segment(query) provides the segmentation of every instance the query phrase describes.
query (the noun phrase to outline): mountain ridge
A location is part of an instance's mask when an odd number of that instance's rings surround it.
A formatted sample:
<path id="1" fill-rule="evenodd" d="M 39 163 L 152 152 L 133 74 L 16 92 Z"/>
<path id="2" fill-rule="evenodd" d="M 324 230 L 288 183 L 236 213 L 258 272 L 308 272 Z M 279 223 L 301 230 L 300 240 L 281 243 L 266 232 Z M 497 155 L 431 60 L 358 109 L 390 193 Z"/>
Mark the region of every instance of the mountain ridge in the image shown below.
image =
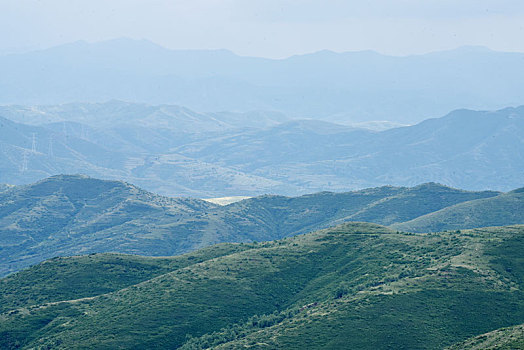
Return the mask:
<path id="1" fill-rule="evenodd" d="M 0 249 L 4 252 L 0 256 L 0 273 L 4 275 L 52 257 L 107 252 L 160 256 L 181 254 L 221 242 L 239 242 L 268 241 L 306 233 L 349 221 L 366 221 L 386 225 L 405 222 L 459 203 L 473 203 L 475 199 L 488 198 L 495 204 L 509 194 L 490 191 L 476 192 L 459 190 L 433 183 L 425 184 L 412 188 L 387 186 L 343 193 L 324 192 L 296 197 L 274 196 L 263 196 L 251 198 L 223 206 L 192 198 L 171 198 L 153 194 L 121 181 L 100 180 L 78 175 L 73 175 L 52 177 L 32 185 L 18 186 L 0 193 Z M 508 224 L 521 224 L 519 217 L 509 217 L 501 222 Z M 496 224 L 493 220 L 480 221 L 476 227 Z M 450 224 L 442 229 L 457 227 Z"/>
<path id="2" fill-rule="evenodd" d="M 125 180 L 155 192 L 172 196 L 186 195 L 196 197 L 253 196 L 269 193 L 297 195 L 328 190 L 339 192 L 388 184 L 399 186 L 412 186 L 429 181 L 440 182 L 452 187 L 473 190 L 490 189 L 508 191 L 521 186 L 524 157 L 521 145 L 524 132 L 524 107 L 508 108 L 497 111 L 456 110 L 443 117 L 431 119 L 415 125 L 375 131 L 349 127 L 318 120 L 293 119 L 275 112 L 232 113 L 228 112 L 201 114 L 179 106 L 154 106 L 113 101 L 102 104 L 71 104 L 60 106 L 30 107 L 0 106 L 0 115 L 17 122 L 5 122 L 0 132 L 4 136 L 0 142 L 0 169 L 0 182 L 18 184 L 30 183 L 51 175 L 63 173 L 85 173 L 94 177 Z M 34 133 L 36 153 L 31 148 Z"/>
<path id="3" fill-rule="evenodd" d="M 466 203 L 459 203 L 451 206 L 419 217 L 403 223 L 396 223 L 391 226 L 396 229 L 414 232 L 429 231 L 440 231 L 439 227 L 450 230 L 457 229 L 472 228 L 482 226 L 497 226 L 497 219 L 500 222 L 510 221 L 517 222 L 524 222 L 524 188 L 520 188 L 498 196 L 487 201 L 482 199 L 473 200 Z"/>
<path id="4" fill-rule="evenodd" d="M 117 40 L 107 42 L 65 46 L 48 50 L 0 57 L 0 73 L 6 78 L 0 88 L 0 103 L 21 103 L 25 104 L 62 103 L 76 101 L 101 101 L 113 98 L 158 104 L 167 103 L 185 105 L 198 111 L 232 110 L 243 112 L 255 109 L 268 109 L 280 111 L 293 116 L 328 118 L 345 112 L 353 123 L 387 119 L 397 123 L 410 124 L 420 121 L 422 117 L 441 115 L 448 111 L 464 106 L 475 109 L 494 109 L 523 102 L 517 92 L 521 86 L 522 54 L 472 50 L 455 50 L 423 55 L 395 57 L 366 52 L 326 54 L 322 52 L 276 60 L 239 56 L 227 51 L 176 51 L 138 40 Z M 49 89 L 51 82 L 55 82 L 55 89 Z M 78 87 L 78 81 L 83 81 L 82 87 Z M 436 102 L 434 96 L 440 96 Z"/>

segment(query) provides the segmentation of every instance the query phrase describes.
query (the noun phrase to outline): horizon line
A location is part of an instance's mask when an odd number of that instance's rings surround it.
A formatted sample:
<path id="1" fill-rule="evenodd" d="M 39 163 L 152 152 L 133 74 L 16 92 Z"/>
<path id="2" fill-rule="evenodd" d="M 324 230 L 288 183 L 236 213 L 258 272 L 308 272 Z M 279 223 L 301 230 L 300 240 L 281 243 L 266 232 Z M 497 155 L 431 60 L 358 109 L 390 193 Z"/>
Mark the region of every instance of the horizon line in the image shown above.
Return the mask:
<path id="1" fill-rule="evenodd" d="M 468 49 L 495 53 L 524 54 L 524 51 L 512 51 L 496 50 L 484 45 L 475 45 L 471 44 L 456 46 L 444 49 L 438 49 L 416 53 L 405 54 L 401 55 L 385 53 L 372 48 L 355 50 L 349 50 L 339 51 L 327 48 L 311 51 L 278 57 L 274 56 L 261 56 L 240 54 L 231 49 L 225 48 L 174 48 L 165 46 L 146 38 L 117 37 L 96 41 L 91 41 L 83 39 L 50 46 L 41 48 L 11 49 L 0 50 L 0 57 L 15 55 L 23 55 L 32 53 L 41 52 L 74 45 L 83 44 L 92 46 L 96 45 L 121 42 L 134 42 L 136 43 L 143 42 L 161 49 L 173 52 L 226 52 L 238 57 L 262 59 L 279 61 L 299 57 L 322 54 L 322 53 L 339 55 L 350 54 L 360 54 L 365 53 L 374 54 L 387 57 L 400 58 L 417 57 L 441 53 L 457 51 Z"/>

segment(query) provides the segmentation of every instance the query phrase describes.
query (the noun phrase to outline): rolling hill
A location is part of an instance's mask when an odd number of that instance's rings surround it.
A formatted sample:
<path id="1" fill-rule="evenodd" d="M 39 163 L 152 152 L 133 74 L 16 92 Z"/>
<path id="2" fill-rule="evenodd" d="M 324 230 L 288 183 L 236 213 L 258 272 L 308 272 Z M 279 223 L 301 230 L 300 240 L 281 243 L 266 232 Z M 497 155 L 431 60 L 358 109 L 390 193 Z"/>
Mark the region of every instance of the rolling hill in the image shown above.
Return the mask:
<path id="1" fill-rule="evenodd" d="M 226 167 L 232 167 L 243 172 L 292 184 L 299 188 L 308 188 L 310 193 L 319 188 L 341 191 L 347 190 L 348 184 L 361 188 L 392 184 L 402 186 L 412 186 L 424 182 L 432 181 L 463 189 L 478 190 L 487 188 L 508 191 L 523 185 L 524 161 L 524 106 L 491 112 L 462 110 L 454 111 L 443 117 L 427 120 L 413 126 L 396 128 L 378 132 L 325 126 L 314 121 L 291 121 L 273 127 L 268 130 L 256 130 L 233 136 L 197 141 L 173 149 L 178 154 Z"/>
<path id="2" fill-rule="evenodd" d="M 53 175 L 68 173 L 80 173 L 107 179 L 123 179 L 143 185 L 154 191 L 174 195 L 191 195 L 197 197 L 209 197 L 233 186 L 236 190 L 248 193 L 281 189 L 286 192 L 284 185 L 279 182 L 175 154 L 166 154 L 158 153 L 182 143 L 197 140 L 205 135 L 210 138 L 211 131 L 188 133 L 159 125 L 155 127 L 137 126 L 145 119 L 150 118 L 149 114 L 141 115 L 139 110 L 134 112 L 141 116 L 136 125 L 130 124 L 120 125 L 116 119 L 112 128 L 102 129 L 77 122 L 65 121 L 32 125 L 23 124 L 0 117 L 0 182 L 19 185 L 31 183 Z M 67 118 L 71 114 L 83 112 L 92 117 L 98 113 L 107 119 L 107 115 L 121 109 L 122 121 L 130 110 L 135 110 L 137 105 L 120 104 L 115 102 L 100 106 L 92 106 L 89 110 L 80 104 L 72 113 L 67 105 L 62 107 L 60 118 Z M 45 110 L 34 111 L 23 108 L 14 114 L 22 117 L 12 119 L 24 119 L 27 111 L 45 119 Z M 180 119 L 168 114 L 174 124 L 178 123 Z M 153 117 L 162 111 L 155 110 L 150 112 Z"/>
<path id="3" fill-rule="evenodd" d="M 524 188 L 520 188 L 491 198 L 474 200 L 454 205 L 429 214 L 423 215 L 415 219 L 405 222 L 391 225 L 392 228 L 413 232 L 436 232 L 444 229 L 449 230 L 499 225 L 502 223 L 513 222 L 524 222 Z"/>
<path id="4" fill-rule="evenodd" d="M 473 192 L 454 189 L 432 183 L 425 184 L 410 188 L 388 186 L 344 193 L 325 192 L 297 197 L 273 196 L 261 196 L 222 206 L 193 198 L 172 198 L 156 195 L 124 182 L 100 180 L 79 175 L 73 176 L 62 175 L 49 178 L 31 185 L 15 187 L 0 194 L 0 275 L 4 275 L 53 257 L 108 252 L 156 256 L 181 254 L 217 243 L 267 241 L 309 232 L 349 221 L 365 221 L 388 225 L 406 222 L 460 203 L 471 203 L 479 199 L 492 199 L 495 206 L 504 195 L 493 191 Z M 475 227 L 490 225 L 494 223 L 519 224 L 524 222 L 516 215 L 500 220 L 479 220 Z"/>
<path id="5" fill-rule="evenodd" d="M 343 193 L 324 192 L 296 197 L 270 196 L 257 197 L 234 203 L 221 209 L 224 214 L 239 213 L 242 218 L 253 218 L 253 222 L 261 222 L 265 225 L 274 224 L 272 231 L 276 233 L 281 232 L 279 238 L 295 234 L 306 233 L 347 221 L 364 221 L 387 225 L 394 223 L 407 221 L 410 217 L 414 218 L 432 212 L 456 203 L 469 201 L 475 198 L 489 198 L 500 194 L 492 191 L 472 192 L 454 189 L 434 183 L 428 183 L 411 188 L 387 186 Z M 232 218 L 227 217 L 226 221 L 231 222 Z M 240 229 L 246 233 L 250 230 Z"/>
<path id="6" fill-rule="evenodd" d="M 230 113 L 198 113 L 179 106 L 160 105 L 155 106 L 117 101 L 104 103 L 80 103 L 52 106 L 3 106 L 0 110 L 0 141 L 0 182 L 18 185 L 31 183 L 52 175 L 82 173 L 93 177 L 131 182 L 149 191 L 165 195 L 210 198 L 232 196 L 257 196 L 268 193 L 294 196 L 327 190 L 339 192 L 386 185 L 413 186 L 430 181 L 468 190 L 492 189 L 505 192 L 522 186 L 523 163 L 524 107 L 508 108 L 497 111 L 456 110 L 441 118 L 430 119 L 415 125 L 379 131 L 354 128 L 319 120 L 291 120 L 281 114 L 270 112 Z"/>
<path id="7" fill-rule="evenodd" d="M 165 226 L 166 222 L 174 224 L 181 220 L 188 220 L 193 223 L 190 232 L 198 231 L 197 214 L 215 206 L 199 199 L 181 198 L 176 199 L 158 196 L 144 191 L 134 186 L 121 182 L 92 179 L 85 176 L 57 176 L 29 186 L 20 186 L 0 194 L 0 217 L 1 275 L 55 256 L 97 252 L 114 251 L 127 253 L 167 255 L 192 249 L 191 238 L 184 233 L 183 225 L 179 225 L 178 231 L 179 235 L 174 235 L 169 226 Z M 175 242 L 180 239 L 179 243 L 173 243 L 176 248 L 171 247 L 169 241 Z"/>
<path id="8" fill-rule="evenodd" d="M 93 349 L 146 347 L 196 349 L 212 348 L 225 349 L 251 347 L 259 349 L 332 349 L 347 348 L 374 349 L 401 348 L 440 349 L 500 328 L 521 325 L 524 319 L 522 254 L 524 227 L 514 226 L 428 234 L 400 233 L 375 224 L 353 223 L 273 242 L 221 245 L 177 258 L 143 258 L 121 255 L 93 255 L 85 257 L 57 258 L 0 280 L 5 308 L 0 319 L 1 348 L 49 348 L 60 349 L 89 347 Z M 51 275 L 54 283 L 46 283 L 45 276 Z M 73 288 L 66 285 L 79 285 L 78 292 Z M 22 291 L 17 298 L 15 290 Z"/>
<path id="9" fill-rule="evenodd" d="M 474 337 L 458 344 L 455 344 L 447 349 L 454 350 L 469 350 L 492 349 L 508 350 L 515 349 L 520 349 L 524 348 L 524 324 L 515 326 L 499 329 Z"/>

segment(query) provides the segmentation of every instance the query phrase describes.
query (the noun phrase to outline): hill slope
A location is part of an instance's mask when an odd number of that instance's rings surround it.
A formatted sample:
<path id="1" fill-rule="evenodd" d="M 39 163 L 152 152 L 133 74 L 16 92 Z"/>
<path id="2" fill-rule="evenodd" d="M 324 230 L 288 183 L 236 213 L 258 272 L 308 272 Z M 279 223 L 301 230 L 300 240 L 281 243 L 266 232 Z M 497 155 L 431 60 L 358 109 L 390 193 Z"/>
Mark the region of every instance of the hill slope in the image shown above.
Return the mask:
<path id="1" fill-rule="evenodd" d="M 159 193 L 173 195 L 189 195 L 202 197 L 218 195 L 228 190 L 255 194 L 273 191 L 292 192 L 296 190 L 277 181 L 168 152 L 173 147 L 219 135 L 228 135 L 234 131 L 237 133 L 255 126 L 260 128 L 277 124 L 286 118 L 277 113 L 254 112 L 241 114 L 230 113 L 200 114 L 178 106 L 153 106 L 115 101 L 98 104 L 75 104 L 55 106 L 26 107 L 16 106 L 0 107 L 0 182 L 16 184 L 28 184 L 52 175 L 81 173 L 96 177 L 133 182 Z"/>
<path id="2" fill-rule="evenodd" d="M 312 122 L 291 121 L 265 130 L 254 130 L 242 134 L 196 141 L 173 149 L 178 154 L 226 167 L 233 167 L 243 172 L 292 184 L 299 188 L 308 188 L 310 193 L 319 188 L 341 191 L 347 190 L 349 184 L 357 188 L 372 187 L 388 184 L 411 186 L 424 182 L 432 181 L 463 189 L 476 190 L 487 188 L 507 191 L 523 186 L 524 160 L 524 106 L 489 112 L 485 111 L 456 110 L 441 118 L 429 119 L 415 125 L 376 132 L 335 127 L 321 127 Z"/>
<path id="3" fill-rule="evenodd" d="M 524 223 L 524 187 L 513 191 L 489 198 L 474 200 L 457 204 L 419 217 L 415 219 L 401 223 L 391 225 L 392 228 L 413 232 L 435 232 L 443 230 L 454 230 L 458 229 L 479 227 L 492 226 L 511 223 Z"/>
<path id="4" fill-rule="evenodd" d="M 451 350 L 471 350 L 492 349 L 507 350 L 524 348 L 524 324 L 523 324 L 512 327 L 504 328 L 486 333 L 467 340 L 467 341 L 456 344 L 448 348 Z"/>
<path id="5" fill-rule="evenodd" d="M 15 106 L 0 107 L 0 115 L 17 123 L 0 118 L 0 183 L 27 184 L 51 175 L 66 173 L 84 173 L 91 176 L 128 181 L 160 194 L 175 196 L 186 195 L 197 197 L 254 196 L 270 193 L 297 195 L 327 190 L 339 192 L 383 185 L 411 186 L 430 181 L 470 190 L 492 189 L 506 191 L 523 186 L 522 177 L 524 170 L 524 107 L 508 108 L 497 111 L 456 110 L 441 118 L 430 119 L 415 125 L 377 132 L 349 127 L 318 120 L 291 120 L 274 112 L 230 113 L 198 113 L 179 106 L 161 105 L 157 106 L 111 101 L 106 103 L 27 107 Z"/>
<path id="6" fill-rule="evenodd" d="M 381 226 L 369 224 L 347 224 L 330 229 L 273 242 L 239 245 L 244 249 L 186 266 L 173 266 L 170 272 L 107 294 L 58 302 L 45 295 L 38 304 L 17 302 L 16 307 L 1 314 L 0 333 L 3 348 L 45 346 L 59 349 L 75 347 L 105 348 L 180 347 L 191 349 L 212 347 L 228 349 L 247 346 L 259 348 L 333 348 L 405 348 L 438 349 L 495 329 L 520 324 L 524 321 L 522 252 L 524 240 L 524 226 L 472 230 L 461 233 L 400 234 Z M 12 281 L 39 289 L 31 275 L 61 263 L 55 260 L 2 281 L 5 290 L 11 288 Z M 72 273 L 58 276 L 66 282 L 83 263 L 81 259 L 75 264 L 67 264 Z M 108 270 L 117 262 L 106 261 Z M 132 258 L 128 262 L 132 267 L 137 261 Z"/>
<path id="7" fill-rule="evenodd" d="M 496 196 L 497 192 L 471 192 L 458 190 L 435 184 L 427 184 L 411 188 L 385 187 L 345 193 L 321 193 L 293 198 L 280 196 L 265 196 L 249 199 L 226 206 L 220 206 L 202 200 L 187 198 L 171 198 L 155 195 L 123 182 L 97 180 L 83 176 L 55 176 L 29 186 L 19 186 L 0 194 L 0 276 L 10 273 L 52 257 L 107 252 L 160 256 L 181 254 L 213 244 L 224 242 L 266 241 L 308 232 L 346 221 L 367 221 L 385 224 L 407 221 L 454 204 L 475 199 Z"/>
<path id="8" fill-rule="evenodd" d="M 55 256 L 63 256 L 107 251 L 161 255 L 170 255 L 175 251 L 191 250 L 191 240 L 180 225 L 177 236 L 166 224 L 184 220 L 194 221 L 193 230 L 197 229 L 196 216 L 201 212 L 214 207 L 213 204 L 196 199 L 172 198 L 158 196 L 144 191 L 134 186 L 121 182 L 96 180 L 83 176 L 56 176 L 28 186 L 20 186 L 0 194 L 0 245 L 2 252 L 0 256 L 0 274 L 4 274 Z"/>
<path id="9" fill-rule="evenodd" d="M 226 215 L 225 221 L 230 222 L 235 219 L 228 217 L 233 213 L 238 213 L 243 218 L 250 218 L 259 225 L 265 225 L 276 234 L 280 232 L 279 238 L 294 234 L 305 233 L 348 221 L 364 221 L 387 225 L 394 223 L 407 221 L 413 218 L 459 203 L 478 198 L 489 198 L 499 193 L 493 191 L 473 192 L 454 189 L 434 183 L 429 183 L 410 188 L 385 186 L 357 191 L 341 193 L 324 192 L 296 197 L 270 196 L 261 196 L 234 203 L 218 211 Z M 259 226 L 251 228 L 241 228 L 246 232 L 253 230 L 260 230 Z"/>
<path id="10" fill-rule="evenodd" d="M 177 269 L 182 268 L 218 257 L 249 249 L 249 245 L 216 245 L 187 254 L 171 257 L 163 257 L 153 258 L 140 256 L 108 253 L 95 254 L 67 257 L 57 257 L 38 264 L 2 279 L 0 283 L 0 313 L 20 307 L 25 307 L 40 304 L 44 302 L 54 302 L 73 299 L 94 297 L 131 286 Z"/>

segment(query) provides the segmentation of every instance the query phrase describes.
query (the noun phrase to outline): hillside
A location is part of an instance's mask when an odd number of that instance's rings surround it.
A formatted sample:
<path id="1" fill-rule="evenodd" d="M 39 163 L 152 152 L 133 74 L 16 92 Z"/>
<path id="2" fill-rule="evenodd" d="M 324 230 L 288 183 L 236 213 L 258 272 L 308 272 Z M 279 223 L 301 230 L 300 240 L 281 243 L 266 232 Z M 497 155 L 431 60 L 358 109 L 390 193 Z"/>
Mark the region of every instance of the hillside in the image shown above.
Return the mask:
<path id="1" fill-rule="evenodd" d="M 474 200 L 453 205 L 435 212 L 420 216 L 415 219 L 401 223 L 396 223 L 390 226 L 395 229 L 413 232 L 435 232 L 443 230 L 451 230 L 469 228 L 501 225 L 511 223 L 524 223 L 524 188 L 516 190 L 493 197 Z"/>
<path id="2" fill-rule="evenodd" d="M 354 128 L 319 120 L 292 120 L 276 112 L 222 113 L 199 113 L 180 106 L 166 105 L 155 106 L 117 101 L 104 103 L 76 103 L 53 106 L 0 106 L 0 129 L 0 182 L 18 185 L 31 183 L 52 175 L 81 173 L 100 178 L 126 181 L 163 195 L 208 198 L 235 196 L 256 196 L 269 193 L 293 196 L 322 191 L 340 192 L 384 185 L 413 186 L 429 181 L 469 190 L 489 189 L 507 191 L 523 186 L 524 156 L 522 146 L 524 131 L 524 107 L 508 108 L 496 111 L 456 110 L 440 118 L 429 119 L 414 125 L 378 131 Z"/>
<path id="3" fill-rule="evenodd" d="M 450 350 L 470 350 L 493 349 L 507 350 L 524 348 L 524 324 L 515 326 L 504 328 L 483 334 L 454 345 L 448 348 Z"/>
<path id="4" fill-rule="evenodd" d="M 439 349 L 496 329 L 522 324 L 524 318 L 522 252 L 524 240 L 524 226 L 518 226 L 429 234 L 398 233 L 378 225 L 355 223 L 272 242 L 222 246 L 222 255 L 187 265 L 168 265 L 166 258 L 158 262 L 158 267 L 171 270 L 135 284 L 103 294 L 92 293 L 88 298 L 82 288 L 77 297 L 67 293 L 60 302 L 53 295 L 53 288 L 60 289 L 86 263 L 96 267 L 97 261 L 103 263 L 108 274 L 126 263 L 131 269 L 139 264 L 155 265 L 156 259 L 119 256 L 120 262 L 106 255 L 88 258 L 56 259 L 2 280 L 2 290 L 31 288 L 36 291 L 47 289 L 38 302 L 19 300 L 10 302 L 11 311 L 3 312 L 0 323 L 1 347 L 30 349 L 36 346 L 60 349 L 89 347 L 94 349 L 160 347 L 196 349 L 212 347 L 219 349 L 241 348 L 245 346 L 263 349 L 285 348 L 336 349 L 343 347 L 367 349 L 406 348 Z M 44 273 L 47 269 L 68 271 L 55 277 L 55 283 L 42 286 L 35 275 Z M 83 286 L 95 276 L 86 275 Z M 183 262 L 189 260 L 187 256 L 178 258 Z"/>
<path id="5" fill-rule="evenodd" d="M 228 190 L 256 194 L 272 191 L 297 191 L 277 181 L 176 154 L 169 154 L 168 150 L 174 147 L 212 137 L 234 133 L 253 127 L 263 128 L 287 120 L 284 116 L 272 112 L 232 113 L 197 113 L 178 106 L 153 106 L 115 101 L 98 104 L 81 103 L 56 106 L 25 107 L 21 106 L 0 106 L 0 182 L 22 185 L 34 182 L 53 175 L 81 173 L 105 179 L 124 180 L 144 186 L 148 189 L 159 193 L 180 196 L 206 197 L 219 195 Z"/>
<path id="6" fill-rule="evenodd" d="M 68 257 L 56 257 L 9 276 L 0 281 L 0 313 L 20 307 L 35 305 L 45 302 L 54 302 L 73 299 L 93 297 L 122 289 L 142 282 L 177 269 L 182 268 L 218 257 L 249 249 L 249 245 L 227 245 L 223 244 L 201 249 L 188 254 L 171 257 L 160 257 L 154 258 L 135 255 L 129 255 L 109 253 L 93 254 Z"/>
<path id="7" fill-rule="evenodd" d="M 200 140 L 177 147 L 173 151 L 182 155 L 225 167 L 233 167 L 240 171 L 294 185 L 312 192 L 322 190 L 345 191 L 349 184 L 358 188 L 373 187 L 389 184 L 400 186 L 413 186 L 422 182 L 432 181 L 463 189 L 478 190 L 487 188 L 506 191 L 522 186 L 522 174 L 524 170 L 524 151 L 522 147 L 524 131 L 524 106 L 493 111 L 456 110 L 440 118 L 429 119 L 415 125 L 376 132 L 338 127 L 322 127 L 313 122 L 290 121 L 264 130 L 255 130 L 236 135 Z"/>
<path id="8" fill-rule="evenodd" d="M 496 196 L 498 192 L 471 192 L 453 189 L 437 184 L 425 184 L 412 188 L 384 187 L 344 193 L 320 193 L 298 197 L 264 196 L 248 199 L 225 206 L 216 205 L 199 199 L 162 197 L 145 191 L 128 183 L 100 180 L 78 175 L 74 176 L 55 176 L 31 185 L 17 187 L 7 192 L 0 193 L 0 277 L 52 257 L 94 253 L 112 252 L 156 256 L 181 254 L 217 243 L 234 242 L 268 241 L 311 231 L 348 221 L 368 221 L 386 225 L 411 220 L 454 204 L 476 199 Z M 521 223 L 509 220 L 506 224 Z"/>
<path id="9" fill-rule="evenodd" d="M 253 111 L 242 113 L 229 112 L 207 113 L 202 113 L 177 105 L 152 105 L 141 103 L 133 103 L 116 100 L 112 100 L 104 103 L 72 103 L 57 105 L 43 105 L 31 107 L 17 105 L 13 106 L 0 106 L 0 115 L 24 124 L 41 126 L 48 125 L 56 125 L 60 126 L 64 123 L 77 123 L 93 128 L 111 130 L 112 135 L 123 134 L 134 127 L 141 130 L 156 129 L 172 130 L 177 134 L 187 134 L 221 132 L 234 129 L 251 128 L 260 128 L 277 125 L 289 120 L 284 114 L 276 112 L 258 111 Z M 84 136 L 88 136 L 89 131 L 84 129 Z M 115 130 L 117 126 L 128 130 Z M 141 144 L 141 146 L 150 147 L 153 145 Z"/>
<path id="10" fill-rule="evenodd" d="M 0 256 L 0 276 L 55 256 L 64 256 L 108 251 L 152 255 L 169 255 L 193 249 L 191 239 L 183 230 L 184 225 L 180 223 L 176 236 L 166 223 L 193 222 L 191 230 L 198 230 L 198 214 L 215 206 L 210 203 L 196 199 L 184 198 L 174 199 L 155 195 L 123 182 L 97 180 L 80 176 L 56 176 L 28 186 L 20 186 L 10 191 L 0 193 L 0 245 L 2 252 Z"/>
<path id="11" fill-rule="evenodd" d="M 222 214 L 227 215 L 225 222 L 231 222 L 235 219 L 228 217 L 233 213 L 239 213 L 241 218 L 252 218 L 258 225 L 251 229 L 241 228 L 247 232 L 253 229 L 260 230 L 260 224 L 273 225 L 272 230 L 276 233 L 281 232 L 279 238 L 295 234 L 306 233 L 347 221 L 364 221 L 387 225 L 394 223 L 403 222 L 457 203 L 469 201 L 478 198 L 488 198 L 499 194 L 493 191 L 473 192 L 459 190 L 433 183 L 429 183 L 410 188 L 385 186 L 357 191 L 341 193 L 324 192 L 296 197 L 270 196 L 261 196 L 234 203 L 222 209 Z"/>

